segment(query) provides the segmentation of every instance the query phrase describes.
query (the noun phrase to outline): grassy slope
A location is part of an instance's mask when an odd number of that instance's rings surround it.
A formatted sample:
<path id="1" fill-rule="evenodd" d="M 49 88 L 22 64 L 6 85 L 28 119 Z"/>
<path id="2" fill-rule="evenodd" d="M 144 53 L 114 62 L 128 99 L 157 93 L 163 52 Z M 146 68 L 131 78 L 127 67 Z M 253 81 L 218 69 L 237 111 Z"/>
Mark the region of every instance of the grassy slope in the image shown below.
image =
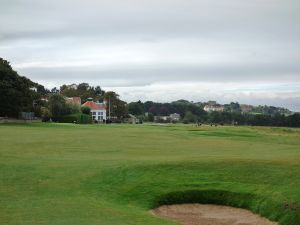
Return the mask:
<path id="1" fill-rule="evenodd" d="M 272 219 L 279 220 L 282 225 L 296 225 L 300 218 L 300 130 L 283 128 L 221 127 L 163 126 L 154 126 L 148 125 L 138 126 L 119 125 L 105 126 L 50 124 L 33 124 L 29 125 L 0 125 L 0 224 L 57 224 L 61 225 L 104 224 L 174 224 L 152 216 L 147 211 L 158 204 L 191 201 L 213 202 L 248 208 Z"/>

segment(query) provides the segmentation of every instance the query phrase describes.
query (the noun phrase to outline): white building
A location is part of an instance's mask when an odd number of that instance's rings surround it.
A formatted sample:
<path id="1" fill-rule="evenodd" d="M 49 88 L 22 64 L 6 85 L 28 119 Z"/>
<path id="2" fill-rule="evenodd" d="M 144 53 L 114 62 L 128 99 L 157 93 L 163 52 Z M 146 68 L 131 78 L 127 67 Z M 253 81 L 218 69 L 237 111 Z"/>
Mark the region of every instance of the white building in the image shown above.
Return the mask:
<path id="1" fill-rule="evenodd" d="M 129 118 L 126 118 L 123 120 L 127 123 L 136 124 L 140 123 L 140 120 L 135 116 L 131 114 L 129 114 Z"/>
<path id="2" fill-rule="evenodd" d="M 172 122 L 173 121 L 179 121 L 180 119 L 180 114 L 176 113 L 172 113 L 174 114 L 170 114 L 170 116 L 169 116 Z"/>
<path id="3" fill-rule="evenodd" d="M 28 88 L 32 91 L 37 92 L 37 88 L 36 87 L 35 87 Z"/>
<path id="4" fill-rule="evenodd" d="M 170 117 L 168 116 L 154 116 L 154 121 L 161 121 L 159 120 L 163 121 L 166 121 L 170 120 Z"/>
<path id="5" fill-rule="evenodd" d="M 223 112 L 224 110 L 224 106 L 217 104 L 215 105 L 206 105 L 204 108 L 205 111 L 208 112 L 213 112 L 211 111 L 219 112 Z"/>
<path id="6" fill-rule="evenodd" d="M 90 108 L 91 110 L 92 117 L 93 121 L 102 122 L 107 119 L 106 114 L 106 105 L 103 103 L 96 103 L 90 99 L 81 106 L 84 106 Z"/>

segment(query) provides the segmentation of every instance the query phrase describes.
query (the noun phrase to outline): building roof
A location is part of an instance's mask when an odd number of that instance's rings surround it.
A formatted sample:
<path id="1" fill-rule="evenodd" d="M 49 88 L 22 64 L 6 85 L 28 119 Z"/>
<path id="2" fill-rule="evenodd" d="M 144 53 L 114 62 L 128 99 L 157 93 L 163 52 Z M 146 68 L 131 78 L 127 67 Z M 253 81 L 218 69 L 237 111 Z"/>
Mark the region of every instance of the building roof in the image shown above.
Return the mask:
<path id="1" fill-rule="evenodd" d="M 66 102 L 72 104 L 76 104 L 81 105 L 81 98 L 79 97 L 67 97 L 66 100 Z"/>
<path id="2" fill-rule="evenodd" d="M 102 103 L 96 103 L 92 101 L 88 101 L 86 102 L 81 106 L 84 106 L 90 108 L 92 110 L 105 110 L 106 108 L 104 104 Z"/>

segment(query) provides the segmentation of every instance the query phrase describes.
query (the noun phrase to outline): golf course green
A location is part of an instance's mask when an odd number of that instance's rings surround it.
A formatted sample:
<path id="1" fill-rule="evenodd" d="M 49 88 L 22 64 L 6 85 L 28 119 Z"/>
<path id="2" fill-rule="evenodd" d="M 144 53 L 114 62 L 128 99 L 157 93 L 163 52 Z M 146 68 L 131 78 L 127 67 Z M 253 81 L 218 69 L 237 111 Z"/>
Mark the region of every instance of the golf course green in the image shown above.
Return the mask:
<path id="1" fill-rule="evenodd" d="M 300 225 L 300 129 L 263 127 L 205 126 L 197 127 L 193 125 L 157 125 L 153 124 L 137 125 L 87 125 L 33 123 L 29 124 L 0 124 L 0 224 L 17 225 L 105 225 L 128 224 L 136 225 L 177 224 L 155 216 L 148 212 L 159 205 L 181 203 L 212 203 L 244 208 L 284 225 Z"/>

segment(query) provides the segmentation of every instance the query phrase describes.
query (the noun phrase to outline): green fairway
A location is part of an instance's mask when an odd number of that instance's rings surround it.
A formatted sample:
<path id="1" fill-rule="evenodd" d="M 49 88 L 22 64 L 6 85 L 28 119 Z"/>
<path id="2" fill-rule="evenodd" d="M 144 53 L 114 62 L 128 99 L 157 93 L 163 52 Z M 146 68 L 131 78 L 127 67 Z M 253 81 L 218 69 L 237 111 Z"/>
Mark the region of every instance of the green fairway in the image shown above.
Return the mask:
<path id="1" fill-rule="evenodd" d="M 17 225 L 45 224 L 50 225 L 79 225 L 100 224 L 105 225 L 128 224 L 136 225 L 141 224 L 177 224 L 153 216 L 148 212 L 151 208 L 167 203 L 196 202 L 225 204 L 249 209 L 273 220 L 279 221 L 281 225 L 300 225 L 300 129 L 255 127 L 204 126 L 198 127 L 186 125 L 88 125 L 31 123 L 33 124 L 0 125 L 0 224 Z"/>

